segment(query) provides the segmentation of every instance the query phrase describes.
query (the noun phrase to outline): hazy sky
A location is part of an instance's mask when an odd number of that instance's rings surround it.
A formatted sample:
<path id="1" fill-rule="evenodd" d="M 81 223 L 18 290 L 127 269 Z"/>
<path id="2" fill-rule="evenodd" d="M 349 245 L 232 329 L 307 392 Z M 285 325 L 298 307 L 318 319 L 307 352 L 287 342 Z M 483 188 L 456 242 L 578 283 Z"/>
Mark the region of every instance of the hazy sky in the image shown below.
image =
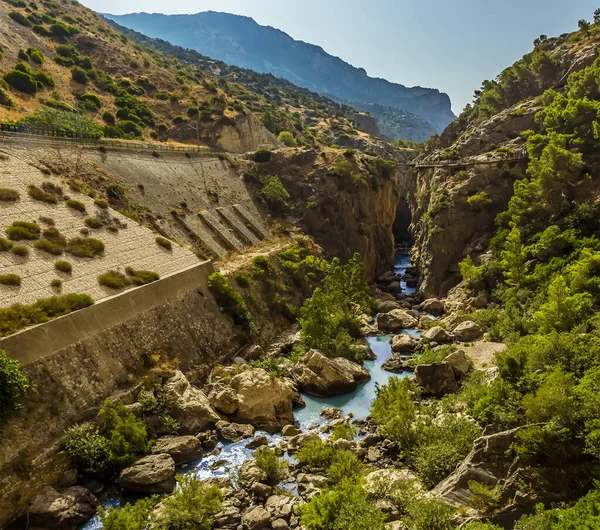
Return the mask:
<path id="1" fill-rule="evenodd" d="M 358 67 L 364 67 L 370 76 L 380 77 L 409 86 L 417 85 L 441 89 L 450 95 L 454 112 L 460 112 L 484 79 L 494 77 L 504 68 L 532 49 L 532 41 L 541 34 L 552 36 L 575 30 L 580 18 L 592 19 L 594 9 L 600 6 L 599 0 L 170 0 L 83 0 L 84 4 L 97 11 L 118 14 L 135 12 L 190 13 L 211 10 L 250 16 L 259 23 L 281 29 L 296 39 L 319 45 L 327 51 Z"/>

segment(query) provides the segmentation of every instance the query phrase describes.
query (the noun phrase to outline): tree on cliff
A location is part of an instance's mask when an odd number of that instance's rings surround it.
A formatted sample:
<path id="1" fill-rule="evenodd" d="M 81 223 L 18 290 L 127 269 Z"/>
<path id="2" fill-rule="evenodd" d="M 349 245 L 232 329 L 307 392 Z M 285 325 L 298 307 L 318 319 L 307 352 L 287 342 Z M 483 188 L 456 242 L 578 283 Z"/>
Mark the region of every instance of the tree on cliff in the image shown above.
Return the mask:
<path id="1" fill-rule="evenodd" d="M 4 350 L 0 350 L 0 423 L 4 422 L 11 414 L 21 409 L 22 405 L 21 400 L 29 386 L 28 379 L 19 369 L 19 362 L 8 357 Z"/>

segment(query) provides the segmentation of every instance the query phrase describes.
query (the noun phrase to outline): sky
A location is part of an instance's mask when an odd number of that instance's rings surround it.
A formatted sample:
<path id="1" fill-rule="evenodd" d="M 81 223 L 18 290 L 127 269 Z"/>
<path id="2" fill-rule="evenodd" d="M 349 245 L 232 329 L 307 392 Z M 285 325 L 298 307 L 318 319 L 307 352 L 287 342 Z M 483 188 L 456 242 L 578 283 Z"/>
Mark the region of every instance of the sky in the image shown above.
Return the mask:
<path id="1" fill-rule="evenodd" d="M 575 30 L 579 19 L 591 20 L 595 9 L 600 6 L 599 0 L 300 0 L 172 0 L 166 4 L 163 0 L 82 0 L 83 4 L 99 12 L 122 14 L 135 12 L 176 13 L 194 13 L 210 10 L 250 16 L 258 23 L 280 29 L 296 39 L 321 46 L 326 51 L 357 67 L 364 67 L 370 76 L 383 78 L 409 86 L 436 88 L 450 96 L 453 110 L 457 115 L 471 100 L 474 90 L 478 89 L 484 79 L 492 79 L 503 69 L 531 50 L 533 40 L 541 34 L 554 36 Z"/>

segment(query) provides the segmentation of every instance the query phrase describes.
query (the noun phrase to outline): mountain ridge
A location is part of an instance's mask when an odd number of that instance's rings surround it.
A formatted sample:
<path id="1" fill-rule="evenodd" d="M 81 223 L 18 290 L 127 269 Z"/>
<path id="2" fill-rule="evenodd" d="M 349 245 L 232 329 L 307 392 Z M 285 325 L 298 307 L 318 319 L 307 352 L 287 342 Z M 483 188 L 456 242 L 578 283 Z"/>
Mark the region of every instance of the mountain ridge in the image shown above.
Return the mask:
<path id="1" fill-rule="evenodd" d="M 293 39 L 290 35 L 276 28 L 261 25 L 249 17 L 209 11 L 190 15 L 168 15 L 144 13 L 122 15 L 102 14 L 108 19 L 151 37 L 157 37 L 183 47 L 190 48 L 215 59 L 263 73 L 268 72 L 338 101 L 374 104 L 396 108 L 422 117 L 432 125 L 437 132 L 441 132 L 455 117 L 451 110 L 449 96 L 436 89 L 417 86 L 409 87 L 380 78 L 369 76 L 364 68 L 356 67 L 328 53 L 320 46 Z"/>

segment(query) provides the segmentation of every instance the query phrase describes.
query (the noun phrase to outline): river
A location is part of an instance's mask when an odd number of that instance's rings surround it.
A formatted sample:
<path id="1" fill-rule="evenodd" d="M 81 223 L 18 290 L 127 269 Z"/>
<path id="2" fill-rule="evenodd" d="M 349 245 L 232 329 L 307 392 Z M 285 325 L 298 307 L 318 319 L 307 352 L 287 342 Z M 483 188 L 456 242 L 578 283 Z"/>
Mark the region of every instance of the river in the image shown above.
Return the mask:
<path id="1" fill-rule="evenodd" d="M 390 334 L 376 337 L 367 337 L 366 341 L 377 356 L 375 360 L 364 362 L 364 367 L 369 371 L 371 379 L 357 387 L 355 392 L 323 399 L 302 393 L 306 406 L 295 410 L 294 415 L 302 431 L 310 431 L 309 426 L 321 425 L 327 422 L 320 414 L 322 410 L 328 407 L 336 407 L 342 409 L 344 415 L 352 412 L 354 419 L 364 419 L 368 416 L 371 403 L 375 396 L 376 385 L 385 384 L 390 376 L 395 375 L 382 369 L 382 365 L 392 354 L 390 343 Z M 179 467 L 178 473 L 193 474 L 200 479 L 229 476 L 239 468 L 245 460 L 252 458 L 253 451 L 245 447 L 249 439 L 233 443 L 218 442 L 216 454 L 210 454 L 196 461 Z M 136 497 L 121 497 L 115 487 L 100 496 L 103 506 L 113 505 L 117 506 L 126 500 L 135 500 Z M 407 266 L 410 266 L 410 258 L 406 252 L 399 251 L 396 256 L 394 270 L 396 274 L 403 275 Z M 80 528 L 80 530 L 101 530 L 102 526 L 97 515 Z M 268 438 L 270 446 L 274 446 L 281 438 L 280 434 L 271 435 L 265 432 L 257 431 L 255 435 L 263 435 Z M 414 329 L 402 331 L 416 337 L 420 336 L 420 332 Z M 415 290 L 400 282 L 404 292 L 410 294 Z M 409 371 L 402 374 L 394 374 L 400 377 L 409 376 Z"/>

